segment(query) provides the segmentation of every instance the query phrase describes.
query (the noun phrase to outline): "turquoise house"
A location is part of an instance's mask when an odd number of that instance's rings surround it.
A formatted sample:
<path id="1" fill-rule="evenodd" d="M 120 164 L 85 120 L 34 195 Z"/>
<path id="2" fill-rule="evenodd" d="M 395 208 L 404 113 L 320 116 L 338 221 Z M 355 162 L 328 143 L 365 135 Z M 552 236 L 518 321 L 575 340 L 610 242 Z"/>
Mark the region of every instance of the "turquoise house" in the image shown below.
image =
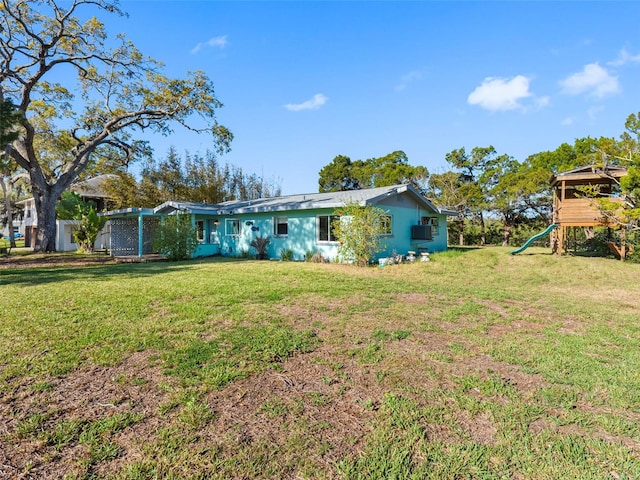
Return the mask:
<path id="1" fill-rule="evenodd" d="M 319 253 L 326 259 L 336 261 L 338 244 L 332 232 L 332 223 L 338 216 L 339 209 L 348 203 L 376 206 L 384 211 L 382 236 L 383 249 L 376 257 L 381 258 L 396 254 L 406 255 L 410 250 L 418 253 L 422 251 L 436 252 L 447 249 L 447 217 L 457 213 L 436 206 L 411 185 L 397 185 L 370 189 L 285 196 L 209 204 L 169 201 L 153 209 L 124 209 L 103 214 L 110 219 L 112 256 L 151 254 L 153 230 L 163 216 L 179 213 L 189 214 L 197 231 L 198 245 L 193 257 L 218 255 L 237 256 L 255 253 L 249 244 L 256 236 L 268 236 L 270 240 L 267 253 L 268 258 L 279 259 L 283 251 L 291 251 L 295 260 L 304 260 L 310 253 Z"/>

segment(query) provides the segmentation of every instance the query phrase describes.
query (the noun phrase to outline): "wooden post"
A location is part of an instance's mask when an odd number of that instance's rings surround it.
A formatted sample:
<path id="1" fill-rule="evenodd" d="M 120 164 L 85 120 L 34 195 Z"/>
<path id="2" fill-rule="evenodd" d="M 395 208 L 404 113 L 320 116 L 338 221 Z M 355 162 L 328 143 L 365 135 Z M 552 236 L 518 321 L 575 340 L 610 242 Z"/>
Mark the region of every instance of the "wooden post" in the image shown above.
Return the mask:
<path id="1" fill-rule="evenodd" d="M 567 253 L 567 227 L 561 224 L 560 228 L 559 243 L 560 255 Z M 560 199 L 558 210 L 558 219 L 560 222 L 560 211 L 566 199 L 566 180 L 562 180 L 561 184 Z"/>
<path id="2" fill-rule="evenodd" d="M 564 233 L 563 228 L 565 227 L 560 226 L 553 231 L 551 239 L 552 243 L 552 253 L 559 256 L 562 255 L 563 241 Z M 556 186 L 553 191 L 553 202 L 552 223 L 556 224 L 560 224 L 560 199 L 558 193 L 558 187 Z"/>

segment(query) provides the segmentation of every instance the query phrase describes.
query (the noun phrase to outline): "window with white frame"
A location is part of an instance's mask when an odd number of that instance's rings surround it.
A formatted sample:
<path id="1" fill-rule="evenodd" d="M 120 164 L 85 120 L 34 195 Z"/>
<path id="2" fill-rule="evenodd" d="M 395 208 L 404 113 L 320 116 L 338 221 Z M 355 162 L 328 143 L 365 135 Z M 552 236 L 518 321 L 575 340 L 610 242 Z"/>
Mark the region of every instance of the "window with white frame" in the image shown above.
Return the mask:
<path id="1" fill-rule="evenodd" d="M 384 215 L 380 215 L 380 232 L 379 234 L 384 236 L 388 236 L 392 235 L 392 219 L 391 215 L 390 215 L 382 214 Z"/>
<path id="2" fill-rule="evenodd" d="M 427 225 L 431 226 L 431 234 L 433 235 L 437 235 L 438 233 L 438 218 L 436 217 L 422 217 L 421 222 L 422 225 Z"/>
<path id="3" fill-rule="evenodd" d="M 333 223 L 341 217 L 334 215 L 322 215 L 317 217 L 317 240 L 320 242 L 333 242 L 337 241 L 337 239 L 334 232 Z"/>
<path id="4" fill-rule="evenodd" d="M 227 219 L 226 222 L 226 235 L 231 236 L 239 236 L 240 234 L 240 220 L 238 219 Z"/>
<path id="5" fill-rule="evenodd" d="M 288 217 L 276 217 L 274 220 L 274 236 L 288 236 Z"/>

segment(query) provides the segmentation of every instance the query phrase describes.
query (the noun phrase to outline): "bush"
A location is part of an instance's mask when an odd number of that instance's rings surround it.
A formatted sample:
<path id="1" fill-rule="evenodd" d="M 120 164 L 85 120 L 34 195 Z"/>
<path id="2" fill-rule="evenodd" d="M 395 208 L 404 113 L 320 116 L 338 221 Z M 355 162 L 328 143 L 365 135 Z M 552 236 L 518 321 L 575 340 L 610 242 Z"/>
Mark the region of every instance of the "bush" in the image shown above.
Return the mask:
<path id="1" fill-rule="evenodd" d="M 338 213 L 341 217 L 332 224 L 336 237 L 339 242 L 338 252 L 343 261 L 352 262 L 359 266 L 367 266 L 376 253 L 382 250 L 382 244 L 380 238 L 380 219 L 385 213 L 382 209 L 370 206 L 362 206 L 355 202 L 349 202 Z"/>
<path id="2" fill-rule="evenodd" d="M 282 262 L 283 261 L 292 261 L 293 259 L 293 250 L 291 249 L 282 249 L 280 254 Z"/>
<path id="3" fill-rule="evenodd" d="M 191 223 L 191 216 L 187 214 L 178 214 L 165 217 L 158 227 L 153 243 L 154 249 L 170 260 L 174 261 L 187 259 L 191 258 L 197 246 L 197 234 L 195 226 Z"/>
<path id="4" fill-rule="evenodd" d="M 79 251 L 87 253 L 93 252 L 95 242 L 107 219 L 99 216 L 96 207 L 95 202 L 91 201 L 85 202 L 77 193 L 68 191 L 63 193 L 61 198 L 56 205 L 56 213 L 59 219 L 72 221 L 73 225 L 73 234 L 75 242 L 79 244 Z"/>
<path id="5" fill-rule="evenodd" d="M 627 253 L 626 260 L 632 263 L 640 263 L 640 231 L 632 231 L 628 236 L 627 240 L 627 244 L 630 248 L 630 251 Z"/>
<path id="6" fill-rule="evenodd" d="M 617 241 L 615 237 L 611 236 L 607 230 L 599 230 L 594 233 L 593 237 L 589 238 L 586 238 L 578 244 L 579 248 L 586 251 L 595 256 L 603 256 L 601 257 L 611 256 L 611 252 L 606 242 Z M 581 236 L 582 238 L 582 232 L 580 232 Z"/>

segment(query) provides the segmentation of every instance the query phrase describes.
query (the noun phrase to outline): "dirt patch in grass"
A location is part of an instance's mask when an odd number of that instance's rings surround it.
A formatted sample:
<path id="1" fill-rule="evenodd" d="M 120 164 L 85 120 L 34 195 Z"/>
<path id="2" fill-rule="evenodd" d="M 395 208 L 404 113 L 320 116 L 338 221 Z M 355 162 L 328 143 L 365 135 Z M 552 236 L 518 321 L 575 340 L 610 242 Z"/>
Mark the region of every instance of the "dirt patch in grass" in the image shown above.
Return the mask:
<path id="1" fill-rule="evenodd" d="M 219 390 L 207 393 L 199 399 L 209 408 L 209 419 L 196 426 L 184 420 L 185 405 L 176 401 L 175 378 L 165 375 L 156 363 L 155 352 L 136 353 L 115 367 L 90 367 L 40 385 L 24 385 L 6 394 L 0 407 L 0 471 L 11 472 L 6 478 L 61 478 L 66 474 L 109 476 L 121 474 L 128 466 L 148 456 L 148 448 L 161 444 L 161 431 L 188 432 L 190 452 L 214 451 L 218 467 L 222 464 L 232 465 L 240 458 L 263 457 L 277 451 L 278 478 L 297 478 L 306 467 L 309 471 L 323 471 L 328 478 L 334 475 L 336 464 L 346 458 L 355 458 L 364 449 L 390 384 L 401 381 L 425 391 L 452 385 L 454 376 L 489 369 L 505 376 L 519 388 L 534 388 L 537 378 L 519 373 L 516 368 L 493 361 L 489 357 L 475 356 L 447 364 L 438 364 L 440 381 L 431 378 L 428 368 L 439 362 L 426 361 L 398 362 L 398 357 L 406 358 L 425 346 L 411 341 L 393 341 L 386 346 L 389 364 L 384 361 L 374 367 L 364 366 L 347 353 L 325 344 L 309 354 L 298 355 L 283 362 L 279 370 L 271 370 L 234 382 Z M 87 425 L 124 414 L 135 414 L 137 419 L 125 428 L 112 434 L 109 440 L 118 449 L 113 458 L 92 463 L 92 445 L 77 435 L 66 443 L 56 444 L 41 434 L 74 421 Z M 487 416 L 470 417 L 463 412 L 455 419 L 476 443 L 492 445 L 496 432 L 493 424 Z M 445 425 L 424 425 L 430 439 L 447 441 L 454 437 Z M 214 466 L 194 453 L 194 458 L 182 459 L 186 468 L 199 468 L 213 472 Z M 449 339 L 441 335 L 431 339 L 430 349 L 445 348 Z M 39 425 L 31 431 L 26 431 L 24 424 L 38 415 L 42 416 Z M 231 468 L 223 478 L 247 478 L 247 471 L 234 474 Z M 378 376 L 376 372 L 384 371 L 390 365 L 397 369 L 395 374 Z"/>
<path id="2" fill-rule="evenodd" d="M 485 413 L 471 417 L 467 412 L 462 412 L 457 416 L 456 420 L 461 427 L 468 431 L 470 437 L 473 442 L 483 445 L 492 445 L 495 441 L 496 429 L 492 420 L 489 414 Z"/>
<path id="3" fill-rule="evenodd" d="M 172 384 L 176 379 L 165 375 L 155 363 L 154 352 L 142 352 L 133 355 L 116 367 L 92 367 L 79 370 L 67 376 L 36 385 L 22 385 L 4 394 L 0 404 L 0 478 L 60 478 L 71 472 L 81 476 L 89 473 L 101 476 L 121 473 L 123 469 L 145 455 L 145 448 L 159 441 L 159 432 L 174 427 L 188 432 L 193 426 L 182 419 L 186 407 L 178 402 Z M 285 456 L 292 457 L 291 464 L 298 464 L 301 451 L 314 452 L 304 460 L 315 468 L 326 468 L 348 455 L 355 455 L 365 438 L 384 392 L 372 374 L 365 373 L 352 359 L 336 364 L 335 353 L 321 349 L 310 354 L 297 356 L 284 362 L 280 371 L 272 370 L 234 382 L 219 391 L 210 392 L 202 399 L 210 409 L 211 418 L 195 428 L 195 439 L 189 450 L 218 448 L 220 457 L 231 461 L 243 450 L 250 456 L 254 449 L 264 449 L 265 443 Z M 92 443 L 83 439 L 90 426 L 123 415 L 135 415 L 135 421 L 115 433 L 101 432 L 101 441 L 114 444 L 114 458 L 92 463 Z M 52 438 L 51 432 L 60 432 L 70 425 L 76 427 L 76 432 L 68 433 L 68 438 Z"/>
<path id="4" fill-rule="evenodd" d="M 513 387 L 518 391 L 524 394 L 532 393 L 538 389 L 546 387 L 548 384 L 541 375 L 522 372 L 520 367 L 504 362 L 496 361 L 488 355 L 481 354 L 470 358 L 465 359 L 459 363 L 466 365 L 471 373 L 475 372 L 481 376 L 492 374 L 498 377 L 505 386 Z"/>
<path id="5" fill-rule="evenodd" d="M 149 360 L 155 356 L 155 352 L 141 352 L 131 356 L 118 366 L 109 368 L 95 366 L 79 370 L 65 377 L 52 379 L 37 384 L 21 385 L 14 390 L 5 392 L 0 402 L 0 478 L 56 478 L 61 478 L 65 475 L 76 470 L 83 461 L 90 463 L 90 445 L 81 439 L 82 431 L 87 431 L 89 425 L 121 416 L 131 416 L 136 419 L 132 428 L 125 429 L 115 434 L 112 439 L 118 456 L 127 455 L 137 445 L 141 445 L 156 432 L 162 420 L 157 414 L 159 405 L 169 397 L 169 388 L 161 388 L 171 381 Z"/>
<path id="6" fill-rule="evenodd" d="M 381 401 L 384 391 L 371 374 L 364 373 L 353 361 L 341 362 L 339 367 L 331 366 L 335 359 L 333 352 L 322 349 L 308 355 L 300 355 L 285 362 L 281 371 L 269 371 L 261 375 L 237 382 L 222 390 L 208 395 L 207 402 L 216 414 L 216 419 L 209 428 L 209 432 L 215 432 L 217 438 L 232 438 L 238 448 L 251 449 L 251 445 L 267 438 L 278 452 L 286 452 L 301 434 L 313 432 L 300 446 L 313 453 L 310 460 L 313 464 L 326 467 L 347 456 L 356 454 L 370 429 L 369 421 L 374 417 L 376 405 Z M 293 456 L 300 453 L 294 450 L 284 456 Z"/>

